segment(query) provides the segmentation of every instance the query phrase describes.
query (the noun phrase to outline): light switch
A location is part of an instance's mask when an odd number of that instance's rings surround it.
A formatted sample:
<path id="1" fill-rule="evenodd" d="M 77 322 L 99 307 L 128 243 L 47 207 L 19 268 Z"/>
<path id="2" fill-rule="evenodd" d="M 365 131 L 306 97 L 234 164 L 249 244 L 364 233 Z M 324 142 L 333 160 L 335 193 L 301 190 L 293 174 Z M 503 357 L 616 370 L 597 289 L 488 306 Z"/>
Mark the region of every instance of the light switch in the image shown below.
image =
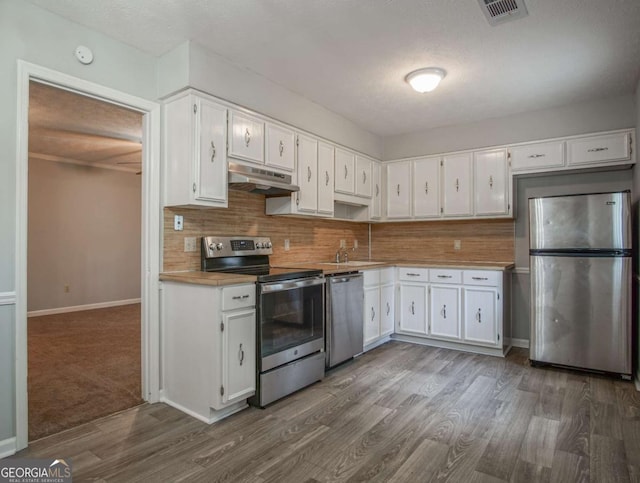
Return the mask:
<path id="1" fill-rule="evenodd" d="M 285 239 L 284 242 L 284 251 L 289 251 L 290 249 L 290 241 L 289 239 Z"/>
<path id="2" fill-rule="evenodd" d="M 460 250 L 461 248 L 461 240 L 454 240 L 454 250 Z"/>

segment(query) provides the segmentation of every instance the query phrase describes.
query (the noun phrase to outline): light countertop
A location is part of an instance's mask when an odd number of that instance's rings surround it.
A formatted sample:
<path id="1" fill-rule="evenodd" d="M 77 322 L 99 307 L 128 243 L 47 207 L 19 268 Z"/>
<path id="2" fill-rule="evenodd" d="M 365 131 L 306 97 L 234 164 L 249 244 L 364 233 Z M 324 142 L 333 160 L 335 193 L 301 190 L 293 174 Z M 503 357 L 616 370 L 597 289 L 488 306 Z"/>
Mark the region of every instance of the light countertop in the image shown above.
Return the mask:
<path id="1" fill-rule="evenodd" d="M 395 260 L 391 261 L 358 261 L 356 266 L 343 263 L 320 262 L 278 263 L 271 265 L 278 268 L 294 268 L 322 270 L 325 275 L 390 267 L 448 268 L 453 269 L 506 271 L 514 268 L 514 263 L 508 262 L 468 261 L 444 261 L 440 260 L 428 261 L 415 261 Z M 256 282 L 257 277 L 250 275 L 195 271 L 183 271 L 179 272 L 164 272 L 160 274 L 159 280 L 204 285 L 221 286 Z"/>
<path id="2" fill-rule="evenodd" d="M 240 274 L 234 274 L 213 272 L 191 271 L 184 271 L 180 272 L 162 272 L 158 278 L 162 281 L 169 281 L 202 285 L 221 286 L 248 283 L 255 283 L 257 279 L 256 276 Z"/>

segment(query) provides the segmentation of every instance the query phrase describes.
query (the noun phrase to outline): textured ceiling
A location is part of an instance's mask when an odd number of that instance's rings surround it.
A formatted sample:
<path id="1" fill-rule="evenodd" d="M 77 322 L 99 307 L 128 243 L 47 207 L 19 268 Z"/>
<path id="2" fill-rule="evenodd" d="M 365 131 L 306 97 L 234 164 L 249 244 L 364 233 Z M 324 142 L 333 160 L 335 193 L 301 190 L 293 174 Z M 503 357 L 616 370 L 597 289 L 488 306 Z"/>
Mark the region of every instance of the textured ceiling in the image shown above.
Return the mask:
<path id="1" fill-rule="evenodd" d="M 142 114 L 105 102 L 57 88 L 31 81 L 29 92 L 29 153 L 30 157 L 53 161 L 78 163 L 139 173 L 141 169 L 141 156 Z"/>
<path id="2" fill-rule="evenodd" d="M 530 16 L 494 27 L 489 26 L 476 0 L 49 0 L 29 0 L 35 4 L 157 56 L 188 40 L 196 41 L 238 65 L 251 70 L 347 118 L 370 132 L 385 136 L 468 122 L 595 99 L 633 93 L 640 71 L 640 0 L 525 0 Z M 403 80 L 408 72 L 426 66 L 440 66 L 449 72 L 439 88 L 431 93 L 415 94 Z"/>

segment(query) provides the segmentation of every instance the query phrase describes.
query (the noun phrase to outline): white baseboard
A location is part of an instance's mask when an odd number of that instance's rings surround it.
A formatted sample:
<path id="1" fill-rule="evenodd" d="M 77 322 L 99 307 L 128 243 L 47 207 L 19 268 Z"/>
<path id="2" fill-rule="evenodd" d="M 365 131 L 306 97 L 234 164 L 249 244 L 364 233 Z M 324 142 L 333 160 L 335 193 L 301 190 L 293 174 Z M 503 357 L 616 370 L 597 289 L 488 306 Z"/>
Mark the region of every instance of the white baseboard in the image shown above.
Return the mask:
<path id="1" fill-rule="evenodd" d="M 0 305 L 14 305 L 16 302 L 16 293 L 14 292 L 0 292 Z"/>
<path id="2" fill-rule="evenodd" d="M 169 399 L 164 396 L 160 398 L 160 402 L 164 403 L 194 418 L 207 424 L 211 424 L 221 420 L 249 407 L 245 399 L 229 406 L 221 410 L 210 410 L 210 417 L 208 418 Z"/>
<path id="3" fill-rule="evenodd" d="M 527 339 L 523 339 L 511 338 L 511 343 L 512 347 L 524 348 L 528 349 L 529 347 L 529 340 Z"/>
<path id="4" fill-rule="evenodd" d="M 17 445 L 16 437 L 13 437 L 0 441 L 0 459 L 13 455 L 17 452 L 17 448 L 16 443 Z"/>
<path id="5" fill-rule="evenodd" d="M 391 340 L 390 336 L 386 336 L 381 339 L 374 342 L 364 347 L 363 352 L 363 353 L 373 349 Z"/>
<path id="6" fill-rule="evenodd" d="M 140 303 L 142 299 L 139 298 L 135 299 L 130 299 L 106 302 L 73 306 L 33 311 L 27 313 L 27 317 L 33 317 L 58 314 L 89 310 L 113 307 L 133 304 Z"/>

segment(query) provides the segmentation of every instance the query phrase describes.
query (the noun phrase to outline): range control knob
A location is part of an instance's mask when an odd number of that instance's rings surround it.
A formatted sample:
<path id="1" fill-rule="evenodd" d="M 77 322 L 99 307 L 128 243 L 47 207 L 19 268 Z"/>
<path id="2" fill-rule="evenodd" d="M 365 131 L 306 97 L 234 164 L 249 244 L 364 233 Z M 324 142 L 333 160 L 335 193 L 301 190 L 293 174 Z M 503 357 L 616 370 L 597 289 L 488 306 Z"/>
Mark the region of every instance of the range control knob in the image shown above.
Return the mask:
<path id="1" fill-rule="evenodd" d="M 269 240 L 268 242 L 265 242 L 264 247 L 269 249 L 272 248 L 272 244 Z"/>
<path id="2" fill-rule="evenodd" d="M 215 251 L 216 247 L 215 248 L 215 244 L 211 243 L 209 246 L 209 250 L 211 251 Z"/>
<path id="3" fill-rule="evenodd" d="M 257 242 L 255 246 L 256 246 L 256 249 L 260 249 L 264 247 L 263 246 L 262 243 L 258 242 Z"/>
<path id="4" fill-rule="evenodd" d="M 221 243 L 217 243 L 216 247 L 218 251 L 222 250 L 223 248 L 223 244 Z"/>

